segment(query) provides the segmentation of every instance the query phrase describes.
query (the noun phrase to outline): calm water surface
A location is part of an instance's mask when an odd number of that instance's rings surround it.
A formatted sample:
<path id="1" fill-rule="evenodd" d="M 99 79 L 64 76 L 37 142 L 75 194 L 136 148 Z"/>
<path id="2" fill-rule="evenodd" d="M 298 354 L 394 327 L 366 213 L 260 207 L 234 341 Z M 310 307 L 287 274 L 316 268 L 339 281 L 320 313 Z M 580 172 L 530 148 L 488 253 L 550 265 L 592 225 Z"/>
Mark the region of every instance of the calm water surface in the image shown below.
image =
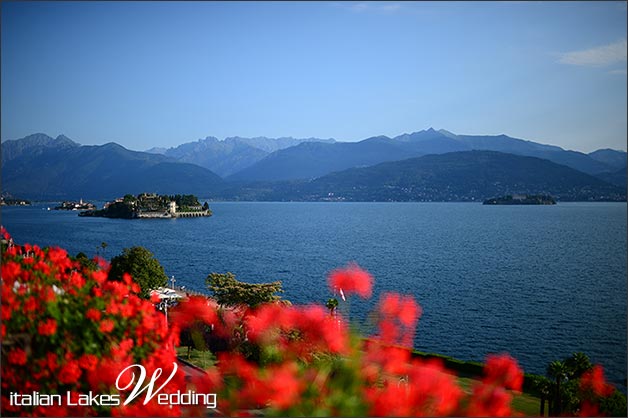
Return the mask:
<path id="1" fill-rule="evenodd" d="M 413 294 L 424 310 L 415 339 L 415 348 L 470 360 L 482 360 L 487 353 L 507 351 L 517 358 L 527 372 L 544 373 L 547 363 L 581 350 L 605 366 L 609 379 L 619 385 L 626 377 L 626 203 L 560 203 L 555 206 L 486 206 L 468 203 L 239 203 L 212 203 L 213 218 L 158 220 L 118 220 L 98 218 L 79 218 L 75 212 L 44 210 L 55 204 L 2 208 L 2 222 L 17 242 L 61 246 L 73 254 L 82 251 L 93 257 L 103 241 L 107 243 L 105 258 L 119 254 L 123 248 L 141 244 L 152 251 L 164 267 L 168 276 L 175 276 L 177 284 L 203 291 L 205 277 L 211 272 L 233 272 L 238 279 L 253 282 L 282 280 L 285 291 L 283 296 L 294 303 L 323 302 L 333 296 L 326 286 L 327 273 L 353 260 L 375 276 L 374 297 L 366 302 L 352 298 L 347 309 L 353 322 L 368 330 L 367 313 L 372 310 L 381 292 L 392 291 Z"/>

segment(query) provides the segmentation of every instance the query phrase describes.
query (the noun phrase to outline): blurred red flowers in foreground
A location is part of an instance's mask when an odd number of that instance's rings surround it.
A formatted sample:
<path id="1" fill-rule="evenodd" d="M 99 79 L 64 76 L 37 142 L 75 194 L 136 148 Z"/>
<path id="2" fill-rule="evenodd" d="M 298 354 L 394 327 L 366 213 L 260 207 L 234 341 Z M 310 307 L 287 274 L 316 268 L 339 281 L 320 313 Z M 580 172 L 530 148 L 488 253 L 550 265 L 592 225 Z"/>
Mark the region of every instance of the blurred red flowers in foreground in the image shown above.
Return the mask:
<path id="1" fill-rule="evenodd" d="M 345 268 L 332 271 L 329 277 L 329 287 L 332 292 L 340 292 L 343 298 L 347 295 L 354 293 L 363 298 L 369 298 L 372 293 L 373 278 L 368 272 L 362 269 L 356 264 L 351 264 Z"/>
<path id="2" fill-rule="evenodd" d="M 291 306 L 279 302 L 262 305 L 256 308 L 219 306 L 214 300 L 200 297 L 190 298 L 171 310 L 169 326 L 151 302 L 138 298 L 138 286 L 128 276 L 121 282 L 107 281 L 106 267 L 90 267 L 70 258 L 64 250 L 12 245 L 2 254 L 2 415 L 126 415 L 130 416 L 205 415 L 209 412 L 204 405 L 159 404 L 156 397 L 144 404 L 142 395 L 127 405 L 77 405 L 75 401 L 85 393 L 120 395 L 122 403 L 130 394 L 117 392 L 116 382 L 122 370 L 133 364 L 144 365 L 148 375 L 161 368 L 168 376 L 176 359 L 174 348 L 178 343 L 180 331 L 193 327 L 222 344 L 216 364 L 186 381 L 180 369 L 162 389 L 165 394 L 190 391 L 217 394 L 217 415 L 344 416 L 425 416 L 444 415 L 513 416 L 510 390 L 521 391 L 523 374 L 515 359 L 505 354 L 488 356 L 483 379 L 466 391 L 459 386 L 456 376 L 439 361 L 414 358 L 410 349 L 421 309 L 412 297 L 393 293 L 383 294 L 377 308 L 377 335 L 365 338 L 350 330 L 345 319 L 319 305 Z M 365 298 L 371 296 L 373 277 L 354 263 L 329 275 L 331 291 Z M 70 394 L 60 404 L 15 406 L 10 393 L 35 393 Z M 597 367 L 583 378 L 582 387 L 598 395 L 608 394 L 609 388 Z M 587 401 L 581 412 L 597 412 L 596 403 Z"/>

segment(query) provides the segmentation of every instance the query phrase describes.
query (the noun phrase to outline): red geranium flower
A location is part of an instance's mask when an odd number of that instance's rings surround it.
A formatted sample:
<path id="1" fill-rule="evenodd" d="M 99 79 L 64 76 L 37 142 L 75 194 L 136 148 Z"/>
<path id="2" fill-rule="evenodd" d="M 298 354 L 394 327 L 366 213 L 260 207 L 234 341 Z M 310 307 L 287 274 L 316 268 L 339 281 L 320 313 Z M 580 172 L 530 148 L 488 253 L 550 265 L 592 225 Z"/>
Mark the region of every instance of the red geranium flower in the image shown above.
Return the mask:
<path id="1" fill-rule="evenodd" d="M 57 322 L 53 319 L 49 319 L 42 323 L 38 326 L 38 331 L 40 335 L 44 336 L 51 335 L 55 334 L 57 327 Z"/>
<path id="2" fill-rule="evenodd" d="M 18 348 L 11 350 L 8 354 L 8 359 L 9 363 L 15 364 L 18 365 L 22 365 L 26 364 L 26 355 L 25 351 L 20 348 Z"/>
<path id="3" fill-rule="evenodd" d="M 113 330 L 114 326 L 115 325 L 113 321 L 109 319 L 106 319 L 102 321 L 100 325 L 100 331 L 106 333 L 110 332 Z"/>
<path id="4" fill-rule="evenodd" d="M 59 382 L 64 383 L 76 383 L 82 372 L 77 361 L 72 360 L 67 363 L 61 367 L 58 376 Z"/>
<path id="5" fill-rule="evenodd" d="M 485 375 L 484 382 L 488 384 L 495 384 L 503 386 L 508 389 L 520 391 L 523 383 L 523 372 L 520 368 L 516 360 L 507 354 L 501 354 L 499 355 L 488 355 L 484 369 Z"/>
<path id="6" fill-rule="evenodd" d="M 372 291 L 373 277 L 366 271 L 361 268 L 356 264 L 350 264 L 346 267 L 332 271 L 329 276 L 328 281 L 330 288 L 333 292 L 341 292 L 344 294 L 356 293 L 363 298 L 370 298 Z"/>

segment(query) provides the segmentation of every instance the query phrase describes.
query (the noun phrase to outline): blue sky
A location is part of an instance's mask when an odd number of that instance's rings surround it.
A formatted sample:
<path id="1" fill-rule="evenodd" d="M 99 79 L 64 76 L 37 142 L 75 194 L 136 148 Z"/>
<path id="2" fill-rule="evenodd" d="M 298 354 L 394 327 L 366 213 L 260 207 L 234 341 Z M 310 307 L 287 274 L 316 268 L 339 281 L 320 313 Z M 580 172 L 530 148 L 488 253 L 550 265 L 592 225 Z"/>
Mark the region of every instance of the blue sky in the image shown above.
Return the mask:
<path id="1" fill-rule="evenodd" d="M 586 152 L 601 148 L 627 149 L 626 2 L 224 2 L 2 2 L 2 140 L 16 139 L 32 133 L 64 134 L 82 144 L 101 144 L 113 141 L 135 150 L 172 146 L 210 136 L 320 137 L 352 142 L 376 135 L 394 136 L 432 127 L 462 134 L 504 134 Z"/>

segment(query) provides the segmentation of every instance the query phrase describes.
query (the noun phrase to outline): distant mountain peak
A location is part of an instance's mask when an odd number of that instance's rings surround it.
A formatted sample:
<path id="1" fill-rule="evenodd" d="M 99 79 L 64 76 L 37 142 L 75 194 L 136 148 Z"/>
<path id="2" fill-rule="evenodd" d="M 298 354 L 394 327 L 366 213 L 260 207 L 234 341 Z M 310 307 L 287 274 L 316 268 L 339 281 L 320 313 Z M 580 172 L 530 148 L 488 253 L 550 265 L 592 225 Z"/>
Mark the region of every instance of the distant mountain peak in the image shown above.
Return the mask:
<path id="1" fill-rule="evenodd" d="M 444 129 L 439 129 L 438 132 L 439 133 L 449 138 L 453 139 L 457 139 L 458 137 L 457 135 L 451 132 Z"/>

